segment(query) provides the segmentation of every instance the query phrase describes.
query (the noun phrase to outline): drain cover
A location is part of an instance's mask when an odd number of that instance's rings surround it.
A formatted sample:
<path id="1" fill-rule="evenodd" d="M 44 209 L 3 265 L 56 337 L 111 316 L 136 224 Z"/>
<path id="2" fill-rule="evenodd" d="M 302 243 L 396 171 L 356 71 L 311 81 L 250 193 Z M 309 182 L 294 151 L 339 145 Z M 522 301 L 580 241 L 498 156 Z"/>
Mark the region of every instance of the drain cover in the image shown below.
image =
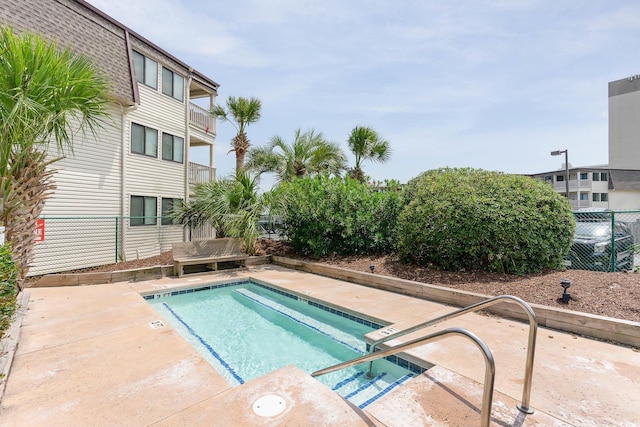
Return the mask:
<path id="1" fill-rule="evenodd" d="M 278 415 L 285 410 L 286 406 L 284 399 L 279 396 L 275 395 L 267 395 L 261 397 L 254 402 L 253 407 L 253 411 L 258 415 L 264 417 L 270 417 Z"/>
<path id="2" fill-rule="evenodd" d="M 165 326 L 163 322 L 160 320 L 156 320 L 151 322 L 150 321 L 150 326 L 154 329 L 156 329 L 161 328 Z"/>

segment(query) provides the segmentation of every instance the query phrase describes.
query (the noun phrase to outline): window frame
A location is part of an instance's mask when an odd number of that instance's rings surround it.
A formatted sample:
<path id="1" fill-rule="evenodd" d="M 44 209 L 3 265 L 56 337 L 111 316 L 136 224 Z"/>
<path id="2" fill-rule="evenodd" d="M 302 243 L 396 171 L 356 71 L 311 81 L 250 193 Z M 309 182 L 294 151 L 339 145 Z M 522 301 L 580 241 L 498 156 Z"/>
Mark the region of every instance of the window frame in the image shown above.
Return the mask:
<path id="1" fill-rule="evenodd" d="M 132 50 L 133 54 L 134 70 L 136 77 L 136 81 L 143 84 L 156 90 L 158 89 L 158 62 L 135 50 Z M 153 85 L 149 83 L 148 75 L 151 70 L 147 69 L 150 64 L 155 64 L 155 75 Z M 142 76 L 138 76 L 138 74 L 136 71 L 139 67 L 140 64 L 142 68 Z M 139 57 L 142 57 L 142 62 L 139 62 Z"/>
<path id="2" fill-rule="evenodd" d="M 157 159 L 158 155 L 158 130 L 135 122 L 131 122 L 130 137 L 130 152 L 133 154 L 143 155 L 149 157 Z M 138 127 L 143 129 L 143 151 L 138 151 L 134 150 L 134 128 Z M 149 154 L 148 149 L 148 144 L 152 141 L 147 141 L 148 131 L 152 131 L 155 132 L 155 154 Z"/>
<path id="3" fill-rule="evenodd" d="M 592 180 L 595 181 L 600 181 L 600 172 L 593 172 L 592 175 Z"/>
<path id="4" fill-rule="evenodd" d="M 162 160 L 171 161 L 176 163 L 183 164 L 184 162 L 184 148 L 185 150 L 184 142 L 184 138 L 171 134 L 162 131 L 162 150 L 161 156 Z M 165 157 L 165 136 L 171 138 L 171 158 Z M 175 160 L 176 144 L 177 140 L 180 140 L 181 151 L 181 155 L 179 160 Z"/>
<path id="5" fill-rule="evenodd" d="M 584 181 L 588 180 L 588 172 L 581 172 L 580 175 L 580 180 L 586 180 Z"/>
<path id="6" fill-rule="evenodd" d="M 608 202 L 608 193 L 600 193 L 600 201 L 603 202 Z"/>
<path id="7" fill-rule="evenodd" d="M 565 182 L 565 175 L 556 175 L 556 182 Z"/>
<path id="8" fill-rule="evenodd" d="M 176 204 L 183 205 L 183 199 L 179 198 L 161 197 L 161 225 L 174 225 L 178 224 L 168 217 L 169 211 L 173 209 Z M 166 200 L 170 202 L 170 207 L 167 209 L 165 209 L 165 204 Z"/>
<path id="9" fill-rule="evenodd" d="M 130 204 L 129 209 L 130 217 L 130 226 L 150 226 L 157 225 L 157 197 L 151 196 L 130 195 Z M 134 210 L 134 200 L 139 200 L 142 199 L 142 215 L 134 215 L 133 208 Z M 151 201 L 153 201 L 154 210 L 153 215 L 149 215 L 146 211 L 149 206 L 151 206 Z"/>
<path id="10" fill-rule="evenodd" d="M 162 65 L 162 86 L 161 90 L 163 94 L 171 97 L 181 102 L 184 102 L 184 77 L 181 75 Z M 180 97 L 176 96 L 176 88 L 180 87 Z M 168 73 L 170 75 L 170 79 L 166 79 Z M 177 84 L 176 79 L 179 79 L 179 84 Z M 167 91 L 164 89 L 167 88 Z"/>

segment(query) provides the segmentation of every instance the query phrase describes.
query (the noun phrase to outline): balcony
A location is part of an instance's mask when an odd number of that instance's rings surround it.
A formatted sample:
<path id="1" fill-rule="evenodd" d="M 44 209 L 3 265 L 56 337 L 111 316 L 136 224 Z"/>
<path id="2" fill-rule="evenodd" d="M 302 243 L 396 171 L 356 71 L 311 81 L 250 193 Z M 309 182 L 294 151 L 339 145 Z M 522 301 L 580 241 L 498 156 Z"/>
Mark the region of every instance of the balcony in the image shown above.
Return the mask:
<path id="1" fill-rule="evenodd" d="M 189 107 L 190 119 L 190 124 L 192 131 L 192 140 L 190 141 L 190 145 L 200 145 L 213 144 L 216 133 L 216 119 L 210 115 L 207 109 L 194 104 L 190 103 Z"/>
<path id="2" fill-rule="evenodd" d="M 199 183 L 207 182 L 216 179 L 216 169 L 203 165 L 191 162 L 189 162 L 189 184 L 192 185 Z"/>

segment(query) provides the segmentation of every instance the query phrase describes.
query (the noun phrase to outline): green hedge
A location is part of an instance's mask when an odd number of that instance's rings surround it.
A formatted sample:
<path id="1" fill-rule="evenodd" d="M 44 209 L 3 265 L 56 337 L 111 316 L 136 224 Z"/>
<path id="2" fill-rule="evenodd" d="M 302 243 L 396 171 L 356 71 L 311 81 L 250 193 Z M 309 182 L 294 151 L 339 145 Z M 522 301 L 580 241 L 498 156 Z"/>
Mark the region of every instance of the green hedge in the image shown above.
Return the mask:
<path id="1" fill-rule="evenodd" d="M 348 178 L 331 178 L 323 176 L 305 177 L 281 184 L 277 190 L 277 197 L 285 202 L 279 212 L 282 216 L 284 232 L 289 238 L 295 250 L 299 253 L 316 257 L 331 255 L 377 254 L 395 252 L 397 233 L 397 219 L 401 206 L 399 186 L 394 182 L 389 182 L 386 191 L 377 191 L 358 181 Z"/>
<path id="2" fill-rule="evenodd" d="M 0 338 L 3 338 L 5 332 L 9 327 L 13 318 L 16 308 L 18 268 L 16 264 L 12 261 L 9 243 L 0 246 Z"/>
<path id="3" fill-rule="evenodd" d="M 571 245 L 575 225 L 570 205 L 565 198 L 546 183 L 532 178 L 467 168 L 461 169 L 444 168 L 425 172 L 409 182 L 404 192 L 404 207 L 399 217 L 398 253 L 402 261 L 424 265 L 431 265 L 447 270 L 479 270 L 515 274 L 523 274 L 562 267 L 562 260 Z"/>

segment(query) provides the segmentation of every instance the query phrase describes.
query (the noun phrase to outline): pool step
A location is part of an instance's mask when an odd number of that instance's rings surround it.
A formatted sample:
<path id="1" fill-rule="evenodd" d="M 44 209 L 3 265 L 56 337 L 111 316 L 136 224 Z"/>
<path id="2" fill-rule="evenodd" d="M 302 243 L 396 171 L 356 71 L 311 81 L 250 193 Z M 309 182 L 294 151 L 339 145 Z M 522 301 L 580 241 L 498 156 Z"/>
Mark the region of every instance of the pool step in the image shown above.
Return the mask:
<path id="1" fill-rule="evenodd" d="M 317 320 L 310 316 L 303 314 L 280 303 L 274 301 L 257 293 L 247 289 L 240 288 L 233 291 L 236 295 L 240 295 L 264 307 L 279 313 L 284 316 L 319 333 L 328 337 L 360 354 L 364 354 L 366 345 L 362 339 L 359 339 L 332 326 Z"/>
<path id="2" fill-rule="evenodd" d="M 347 377 L 343 376 L 332 386 L 333 390 L 343 397 L 362 409 L 379 399 L 414 376 L 409 370 L 396 376 L 386 372 L 374 373 L 375 377 L 370 379 L 366 378 L 364 371 L 359 371 L 355 373 L 345 370 L 344 372 Z M 365 354 L 365 345 L 364 341 L 356 338 L 338 329 L 272 300 L 248 289 L 236 289 L 233 293 L 253 301 L 253 302 L 287 317 L 336 341 L 360 354 Z"/>
<path id="3" fill-rule="evenodd" d="M 367 379 L 364 371 L 359 371 L 357 374 L 338 383 L 332 389 L 345 398 L 360 408 L 363 409 L 378 400 L 409 379 L 413 378 L 414 374 L 408 373 L 400 378 L 396 378 L 384 372 L 381 373 L 371 379 Z"/>

